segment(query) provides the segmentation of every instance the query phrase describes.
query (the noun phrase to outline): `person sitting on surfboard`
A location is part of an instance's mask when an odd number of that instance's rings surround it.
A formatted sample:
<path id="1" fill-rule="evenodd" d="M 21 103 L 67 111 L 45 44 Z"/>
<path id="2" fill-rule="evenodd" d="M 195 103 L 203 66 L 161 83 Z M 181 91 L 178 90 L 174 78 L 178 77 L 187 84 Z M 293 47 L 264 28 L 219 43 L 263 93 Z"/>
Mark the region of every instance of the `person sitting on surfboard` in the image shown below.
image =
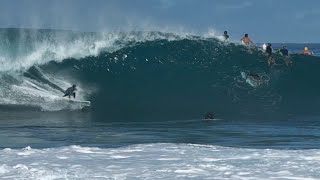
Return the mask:
<path id="1" fill-rule="evenodd" d="M 229 38 L 228 32 L 226 31 L 224 31 L 223 38 L 224 36 L 224 41 L 227 41 Z"/>
<path id="2" fill-rule="evenodd" d="M 282 56 L 284 56 L 284 60 L 287 66 L 290 66 L 288 65 L 293 63 L 292 62 L 289 56 L 289 51 L 286 46 L 283 46 L 279 51 Z"/>
<path id="3" fill-rule="evenodd" d="M 248 34 L 245 34 L 243 38 L 241 40 L 243 44 L 249 46 L 249 45 L 253 45 L 254 44 L 249 37 Z"/>
<path id="4" fill-rule="evenodd" d="M 67 97 L 71 98 L 72 95 L 75 99 L 76 96 L 76 93 L 74 91 L 78 90 L 76 89 L 76 85 L 72 85 L 74 86 L 68 88 L 65 92 L 65 95 L 63 97 L 69 96 Z"/>
<path id="5" fill-rule="evenodd" d="M 265 53 L 266 51 L 268 58 L 268 65 L 275 64 L 276 64 L 276 63 L 272 56 L 272 51 L 273 51 L 272 47 L 270 43 L 268 43 L 266 49 Z"/>

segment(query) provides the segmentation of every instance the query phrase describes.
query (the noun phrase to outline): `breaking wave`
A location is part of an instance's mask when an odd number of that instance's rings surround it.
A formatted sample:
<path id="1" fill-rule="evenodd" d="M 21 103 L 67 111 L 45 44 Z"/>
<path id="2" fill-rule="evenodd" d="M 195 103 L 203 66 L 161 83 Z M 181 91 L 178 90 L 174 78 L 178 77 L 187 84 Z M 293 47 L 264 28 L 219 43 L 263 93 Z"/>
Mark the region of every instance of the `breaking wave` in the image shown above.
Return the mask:
<path id="1" fill-rule="evenodd" d="M 280 65 L 269 67 L 266 62 L 267 58 L 259 49 L 251 49 L 232 43 L 224 43 L 217 38 L 156 32 L 104 33 L 90 33 L 50 30 L 2 29 L 0 33 L 0 87 L 0 102 L 2 110 L 11 105 L 30 107 L 35 107 L 44 111 L 74 110 L 81 109 L 81 105 L 71 105 L 61 97 L 65 89 L 72 84 L 79 85 L 78 98 L 92 101 L 91 113 L 100 118 L 116 120 L 182 119 L 201 118 L 205 112 L 213 112 L 222 117 L 227 118 L 237 117 L 250 118 L 258 117 L 271 118 L 282 116 L 305 115 L 317 115 L 317 108 L 320 104 L 319 97 L 320 87 L 317 83 L 319 75 L 320 62 L 318 57 L 310 57 L 299 55 L 292 55 L 293 64 L 291 68 L 285 65 L 282 57 L 274 55 Z M 259 75 L 259 82 L 253 86 L 240 74 L 252 72 Z"/>

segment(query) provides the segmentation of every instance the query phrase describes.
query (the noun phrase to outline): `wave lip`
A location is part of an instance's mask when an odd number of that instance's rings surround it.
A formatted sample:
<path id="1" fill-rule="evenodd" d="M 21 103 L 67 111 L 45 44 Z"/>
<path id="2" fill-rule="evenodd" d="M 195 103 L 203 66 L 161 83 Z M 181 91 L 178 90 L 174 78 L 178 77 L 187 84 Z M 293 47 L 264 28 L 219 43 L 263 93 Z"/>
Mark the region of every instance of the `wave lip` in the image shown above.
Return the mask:
<path id="1" fill-rule="evenodd" d="M 11 71 L 25 70 L 35 65 L 42 65 L 52 61 L 60 62 L 66 59 L 72 58 L 75 59 L 79 59 L 90 56 L 97 56 L 102 52 L 113 52 L 131 44 L 162 39 L 173 40 L 180 39 L 187 36 L 170 33 L 152 32 L 123 32 L 95 33 L 57 30 L 31 29 L 0 29 L 0 54 L 0 62 L 2 65 L 0 72 Z"/>

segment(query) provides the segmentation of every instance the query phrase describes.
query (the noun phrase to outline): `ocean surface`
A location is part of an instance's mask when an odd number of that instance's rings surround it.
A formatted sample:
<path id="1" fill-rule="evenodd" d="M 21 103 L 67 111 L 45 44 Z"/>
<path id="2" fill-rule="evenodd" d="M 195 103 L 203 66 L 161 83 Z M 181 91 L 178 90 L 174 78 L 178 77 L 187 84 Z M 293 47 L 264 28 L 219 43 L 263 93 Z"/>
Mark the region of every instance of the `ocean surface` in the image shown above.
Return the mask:
<path id="1" fill-rule="evenodd" d="M 14 29 L 0 29 L 0 179 L 255 179 L 320 179 L 320 83 L 320 44 L 298 44 L 272 43 L 276 65 L 268 66 L 266 56 L 260 47 L 245 47 L 236 42 L 223 42 L 217 37 L 201 35 L 153 32 L 128 32 L 90 33 L 56 30 Z M 76 83 L 78 87 L 76 100 L 91 100 L 91 107 L 85 107 L 79 102 L 70 102 L 62 97 L 64 90 Z M 283 57 L 275 52 L 284 45 L 288 47 L 292 64 L 287 67 Z M 316 56 L 306 56 L 300 54 L 306 45 Z M 204 120 L 204 116 L 208 111 L 215 115 L 215 120 Z M 259 78 L 255 79 L 241 76 L 250 73 L 258 74 Z"/>

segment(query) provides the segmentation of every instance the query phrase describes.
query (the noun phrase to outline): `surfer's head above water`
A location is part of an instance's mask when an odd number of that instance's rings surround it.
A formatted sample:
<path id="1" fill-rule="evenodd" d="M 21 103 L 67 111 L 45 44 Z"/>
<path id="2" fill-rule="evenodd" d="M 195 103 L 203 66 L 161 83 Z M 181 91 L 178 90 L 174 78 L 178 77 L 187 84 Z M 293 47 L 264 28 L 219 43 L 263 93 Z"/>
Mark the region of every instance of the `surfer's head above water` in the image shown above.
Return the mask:
<path id="1" fill-rule="evenodd" d="M 214 114 L 210 112 L 207 112 L 205 115 L 205 119 L 207 120 L 212 119 L 214 119 Z"/>

